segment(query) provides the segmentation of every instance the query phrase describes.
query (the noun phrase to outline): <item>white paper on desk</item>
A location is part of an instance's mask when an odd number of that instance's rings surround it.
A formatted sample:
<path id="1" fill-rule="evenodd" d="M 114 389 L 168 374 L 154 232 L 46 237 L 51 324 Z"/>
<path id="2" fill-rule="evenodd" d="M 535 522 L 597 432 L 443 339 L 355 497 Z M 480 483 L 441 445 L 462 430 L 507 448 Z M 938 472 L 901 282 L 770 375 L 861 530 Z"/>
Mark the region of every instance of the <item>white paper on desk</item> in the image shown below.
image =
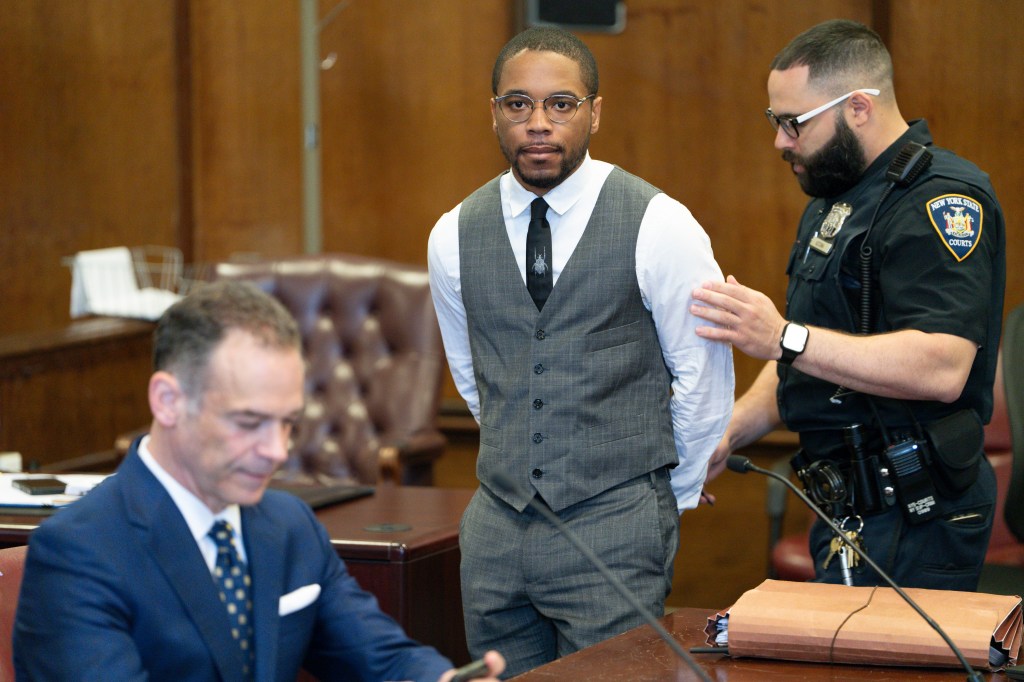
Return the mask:
<path id="1" fill-rule="evenodd" d="M 73 502 L 104 480 L 108 476 L 101 474 L 59 474 L 55 476 L 51 474 L 0 473 L 0 507 L 8 506 L 19 507 L 57 507 L 64 506 Z M 66 490 L 64 494 L 50 495 L 32 495 L 13 487 L 12 481 L 17 479 L 47 477 L 53 476 L 66 483 Z"/>
<path id="2" fill-rule="evenodd" d="M 93 314 L 153 320 L 159 318 L 166 309 L 181 297 L 176 293 L 162 289 L 152 288 L 140 289 L 137 284 L 134 261 L 131 251 L 126 246 L 78 252 L 73 259 L 71 305 L 70 313 L 72 318 Z"/>

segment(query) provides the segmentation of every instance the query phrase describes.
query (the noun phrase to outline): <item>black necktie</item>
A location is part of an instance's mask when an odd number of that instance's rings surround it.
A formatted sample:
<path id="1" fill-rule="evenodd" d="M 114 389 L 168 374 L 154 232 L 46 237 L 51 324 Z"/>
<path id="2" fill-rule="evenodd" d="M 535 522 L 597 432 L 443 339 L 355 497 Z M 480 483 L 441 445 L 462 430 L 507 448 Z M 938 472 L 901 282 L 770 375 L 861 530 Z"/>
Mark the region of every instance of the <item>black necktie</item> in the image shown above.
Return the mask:
<path id="1" fill-rule="evenodd" d="M 536 198 L 531 205 L 531 214 L 526 243 L 526 278 L 528 290 L 538 309 L 541 310 L 553 287 L 552 262 L 552 241 L 550 227 L 546 217 L 548 206 L 543 198 Z"/>
<path id="2" fill-rule="evenodd" d="M 213 524 L 208 534 L 214 541 L 217 547 L 217 553 L 213 576 L 220 591 L 221 599 L 227 609 L 232 630 L 231 634 L 240 646 L 243 660 L 243 674 L 247 680 L 253 679 L 254 658 L 252 614 L 252 603 L 250 595 L 250 578 L 246 566 L 241 560 L 234 544 L 231 525 L 227 521 L 219 520 Z"/>

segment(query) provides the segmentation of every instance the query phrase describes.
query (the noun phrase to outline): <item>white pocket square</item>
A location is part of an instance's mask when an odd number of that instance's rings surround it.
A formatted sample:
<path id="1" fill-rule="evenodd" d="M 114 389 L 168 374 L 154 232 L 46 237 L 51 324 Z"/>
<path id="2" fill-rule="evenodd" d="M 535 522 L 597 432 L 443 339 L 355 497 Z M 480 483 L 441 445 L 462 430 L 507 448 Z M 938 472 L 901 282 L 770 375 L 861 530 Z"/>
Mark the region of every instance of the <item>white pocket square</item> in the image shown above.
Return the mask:
<path id="1" fill-rule="evenodd" d="M 279 604 L 279 616 L 283 617 L 302 609 L 311 604 L 317 599 L 321 591 L 320 584 L 311 584 L 299 588 L 291 592 L 280 597 Z"/>

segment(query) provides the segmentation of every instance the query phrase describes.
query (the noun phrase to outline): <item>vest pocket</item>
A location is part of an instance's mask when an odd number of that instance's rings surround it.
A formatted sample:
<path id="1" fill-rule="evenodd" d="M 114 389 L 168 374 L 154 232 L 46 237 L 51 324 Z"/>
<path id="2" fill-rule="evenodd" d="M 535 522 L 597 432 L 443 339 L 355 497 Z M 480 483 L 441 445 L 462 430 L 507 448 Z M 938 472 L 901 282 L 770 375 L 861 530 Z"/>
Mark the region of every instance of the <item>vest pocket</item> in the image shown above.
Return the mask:
<path id="1" fill-rule="evenodd" d="M 584 340 L 584 352 L 593 352 L 640 340 L 641 329 L 639 320 L 626 325 L 594 332 L 587 334 Z"/>
<path id="2" fill-rule="evenodd" d="M 613 442 L 640 435 L 644 433 L 642 416 L 637 415 L 601 424 L 587 429 L 585 436 L 587 445 L 591 447 Z"/>
<path id="3" fill-rule="evenodd" d="M 502 448 L 501 430 L 489 426 L 481 422 L 480 427 L 480 442 L 481 444 L 500 451 Z"/>

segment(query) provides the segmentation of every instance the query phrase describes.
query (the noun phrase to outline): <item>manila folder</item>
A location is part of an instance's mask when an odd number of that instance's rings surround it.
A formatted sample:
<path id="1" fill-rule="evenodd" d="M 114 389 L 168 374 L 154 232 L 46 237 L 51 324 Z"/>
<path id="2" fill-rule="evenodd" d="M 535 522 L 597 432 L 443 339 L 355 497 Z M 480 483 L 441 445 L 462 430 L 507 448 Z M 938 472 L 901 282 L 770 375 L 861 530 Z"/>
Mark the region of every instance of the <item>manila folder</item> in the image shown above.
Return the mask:
<path id="1" fill-rule="evenodd" d="M 960 663 L 941 636 L 890 587 L 853 587 L 841 585 L 768 580 L 743 594 L 728 611 L 728 650 L 731 657 L 760 657 L 802 661 L 903 666 L 960 667 Z M 990 669 L 990 645 L 1006 653 L 1009 665 L 1016 665 L 1022 637 L 1022 597 L 966 592 L 909 588 L 904 590 L 947 634 L 974 668 Z M 714 632 L 714 622 L 727 614 L 723 612 L 711 618 L 708 633 Z"/>

